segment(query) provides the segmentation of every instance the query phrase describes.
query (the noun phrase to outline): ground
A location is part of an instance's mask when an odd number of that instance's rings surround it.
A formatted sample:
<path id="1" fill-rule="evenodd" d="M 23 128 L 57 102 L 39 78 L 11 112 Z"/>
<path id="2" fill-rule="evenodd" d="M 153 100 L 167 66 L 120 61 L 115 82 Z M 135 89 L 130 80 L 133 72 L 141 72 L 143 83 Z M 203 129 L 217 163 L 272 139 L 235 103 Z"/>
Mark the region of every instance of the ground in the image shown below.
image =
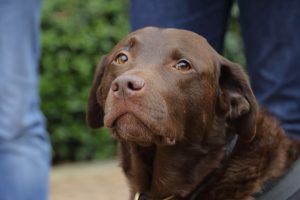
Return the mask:
<path id="1" fill-rule="evenodd" d="M 50 200 L 115 200 L 119 200 L 128 199 L 129 195 L 128 191 L 128 187 L 125 179 L 121 171 L 121 169 L 116 161 L 105 161 L 101 162 L 84 163 L 76 164 L 70 164 L 53 167 L 51 172 L 50 185 Z"/>

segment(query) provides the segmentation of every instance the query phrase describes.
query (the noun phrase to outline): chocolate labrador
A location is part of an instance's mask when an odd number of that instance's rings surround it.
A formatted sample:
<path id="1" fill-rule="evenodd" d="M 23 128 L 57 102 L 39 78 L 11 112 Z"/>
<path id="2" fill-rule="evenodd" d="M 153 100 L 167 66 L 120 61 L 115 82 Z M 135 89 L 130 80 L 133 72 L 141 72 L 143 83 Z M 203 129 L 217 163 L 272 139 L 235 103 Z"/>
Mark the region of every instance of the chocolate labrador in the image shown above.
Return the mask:
<path id="1" fill-rule="evenodd" d="M 266 111 L 259 107 L 253 94 L 247 77 L 240 66 L 231 62 L 220 55 L 210 46 L 204 38 L 190 31 L 174 29 L 161 29 L 153 27 L 148 27 L 129 34 L 126 38 L 116 45 L 110 53 L 104 57 L 96 71 L 89 98 L 87 117 L 88 125 L 93 128 L 98 128 L 104 125 L 111 129 L 112 135 L 117 139 L 122 168 L 128 180 L 131 192 L 131 199 L 161 200 L 174 199 L 187 199 L 218 200 L 233 199 L 237 200 L 252 199 L 270 182 L 288 172 L 300 155 L 300 147 L 299 143 L 289 138 L 276 120 Z"/>

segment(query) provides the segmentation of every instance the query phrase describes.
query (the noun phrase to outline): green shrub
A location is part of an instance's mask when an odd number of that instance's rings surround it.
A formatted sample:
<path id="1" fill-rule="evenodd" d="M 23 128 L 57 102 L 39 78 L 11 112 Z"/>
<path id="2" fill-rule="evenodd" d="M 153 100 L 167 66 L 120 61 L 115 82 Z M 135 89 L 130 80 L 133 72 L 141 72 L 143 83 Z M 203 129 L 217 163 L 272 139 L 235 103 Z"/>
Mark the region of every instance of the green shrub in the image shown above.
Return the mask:
<path id="1" fill-rule="evenodd" d="M 239 63 L 242 67 L 246 68 L 246 62 L 244 54 L 243 42 L 241 36 L 239 22 L 238 18 L 239 16 L 239 10 L 237 6 L 237 4 L 234 4 L 232 9 L 231 14 L 228 30 L 225 36 L 224 53 L 225 57 L 226 57 L 230 60 Z"/>
<path id="2" fill-rule="evenodd" d="M 88 128 L 85 123 L 85 113 L 88 95 L 95 67 L 99 61 L 101 55 L 108 53 L 111 49 L 128 31 L 127 0 L 45 0 L 44 3 L 42 17 L 42 45 L 41 76 L 40 87 L 42 102 L 42 108 L 48 120 L 48 129 L 51 137 L 53 149 L 53 158 L 54 162 L 83 160 L 105 158 L 115 154 L 115 144 L 105 129 L 94 131 Z"/>

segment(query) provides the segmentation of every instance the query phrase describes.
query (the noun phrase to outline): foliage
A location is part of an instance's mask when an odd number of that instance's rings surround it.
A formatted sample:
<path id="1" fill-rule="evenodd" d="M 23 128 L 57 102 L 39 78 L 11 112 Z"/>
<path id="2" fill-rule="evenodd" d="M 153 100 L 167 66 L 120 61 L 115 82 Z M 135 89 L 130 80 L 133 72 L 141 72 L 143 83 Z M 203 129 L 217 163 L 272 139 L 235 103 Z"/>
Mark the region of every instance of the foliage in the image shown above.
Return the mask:
<path id="1" fill-rule="evenodd" d="M 95 67 L 100 59 L 101 55 L 108 53 L 115 44 L 128 33 L 128 0 L 44 0 L 42 20 L 42 43 L 41 80 L 40 87 L 42 102 L 42 108 L 48 120 L 48 129 L 51 137 L 53 149 L 53 159 L 55 163 L 65 161 L 73 161 L 93 159 L 100 159 L 109 157 L 115 154 L 115 143 L 106 129 L 94 131 L 88 128 L 85 123 L 85 116 L 86 104 L 89 90 L 92 80 Z M 237 18 L 239 9 L 235 6 L 232 13 L 232 22 L 230 25 L 230 30 L 227 34 L 225 40 L 225 55 L 230 59 L 238 62 L 244 65 L 245 61 L 242 52 L 242 48 Z"/>
<path id="2" fill-rule="evenodd" d="M 48 129 L 51 137 L 53 149 L 54 162 L 83 160 L 105 158 L 115 154 L 115 144 L 105 129 L 94 131 L 88 128 L 85 123 L 85 114 L 87 98 L 92 80 L 95 67 L 99 61 L 100 56 L 109 52 L 116 42 L 117 42 L 128 32 L 127 11 L 127 0 L 89 0 L 85 1 L 77 0 L 44 0 L 42 20 L 42 44 L 41 77 L 40 87 L 42 102 L 42 108 L 48 120 Z"/>
<path id="3" fill-rule="evenodd" d="M 239 17 L 239 10 L 236 3 L 235 5 L 234 3 L 231 13 L 228 30 L 225 36 L 224 47 L 224 53 L 225 57 L 232 61 L 239 63 L 241 66 L 246 67 L 246 62 L 245 57 L 243 52 L 244 52 L 241 35 L 238 17 Z"/>

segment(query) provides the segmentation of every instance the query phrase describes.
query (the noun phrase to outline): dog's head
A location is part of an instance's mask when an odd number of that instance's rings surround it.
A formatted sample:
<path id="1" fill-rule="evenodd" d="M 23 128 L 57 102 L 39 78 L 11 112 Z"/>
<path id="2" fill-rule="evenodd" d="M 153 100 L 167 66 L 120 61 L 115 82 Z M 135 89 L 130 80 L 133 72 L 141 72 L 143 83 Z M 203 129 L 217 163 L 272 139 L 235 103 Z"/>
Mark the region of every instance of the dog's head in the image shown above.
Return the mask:
<path id="1" fill-rule="evenodd" d="M 98 128 L 104 125 L 110 128 L 115 136 L 120 139 L 144 145 L 154 144 L 172 144 L 194 134 L 202 135 L 215 127 L 214 123 L 217 119 L 223 121 L 238 134 L 242 140 L 251 141 L 255 134 L 256 102 L 245 74 L 239 66 L 229 61 L 214 51 L 204 38 L 192 32 L 175 29 L 160 29 L 151 27 L 139 30 L 130 34 L 113 48 L 111 52 L 103 58 L 96 71 L 90 95 L 87 116 L 87 121 L 90 127 Z"/>

